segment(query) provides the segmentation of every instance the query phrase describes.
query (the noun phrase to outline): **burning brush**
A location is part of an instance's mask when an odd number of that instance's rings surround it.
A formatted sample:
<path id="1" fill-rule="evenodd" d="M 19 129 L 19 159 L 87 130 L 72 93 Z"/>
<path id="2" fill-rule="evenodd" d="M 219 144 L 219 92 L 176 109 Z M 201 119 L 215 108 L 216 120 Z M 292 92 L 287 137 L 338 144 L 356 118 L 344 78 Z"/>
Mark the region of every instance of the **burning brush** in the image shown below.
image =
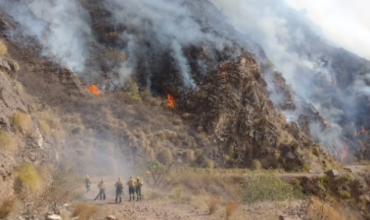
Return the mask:
<path id="1" fill-rule="evenodd" d="M 176 108 L 176 101 L 174 97 L 172 95 L 168 94 L 167 97 L 167 107 L 171 110 L 175 110 Z"/>
<path id="2" fill-rule="evenodd" d="M 94 85 L 92 85 L 87 88 L 87 89 L 90 94 L 97 97 L 100 97 L 102 93 L 98 86 Z"/>

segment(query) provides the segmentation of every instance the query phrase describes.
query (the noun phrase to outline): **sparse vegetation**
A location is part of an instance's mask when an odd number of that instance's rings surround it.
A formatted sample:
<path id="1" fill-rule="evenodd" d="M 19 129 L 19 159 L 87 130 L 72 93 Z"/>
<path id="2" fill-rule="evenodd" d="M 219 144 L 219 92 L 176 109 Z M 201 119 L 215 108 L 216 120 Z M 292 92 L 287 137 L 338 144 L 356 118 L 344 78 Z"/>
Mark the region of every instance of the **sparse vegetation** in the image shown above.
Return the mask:
<path id="1" fill-rule="evenodd" d="M 153 161 L 148 164 L 147 178 L 148 178 L 150 184 L 156 187 L 159 186 L 161 186 L 166 180 L 166 176 L 167 176 L 170 169 L 170 167 L 168 166 L 166 166 L 156 161 Z"/>
<path id="2" fill-rule="evenodd" d="M 226 216 L 225 214 L 226 218 L 224 219 L 229 220 L 230 220 L 233 215 L 234 215 L 237 210 L 239 206 L 237 203 L 233 202 L 229 202 L 228 204 L 227 202 L 226 209 Z"/>
<path id="3" fill-rule="evenodd" d="M 210 215 L 214 214 L 217 210 L 220 204 L 220 200 L 217 198 L 213 197 L 209 199 L 207 204 L 208 208 L 208 214 Z"/>
<path id="4" fill-rule="evenodd" d="M 341 213 L 340 209 L 336 209 L 329 204 L 322 201 L 316 198 L 312 198 L 307 212 L 308 218 L 314 220 L 345 220 L 352 219 L 354 218 L 350 218 L 342 213 Z"/>
<path id="5" fill-rule="evenodd" d="M 251 167 L 251 169 L 256 170 L 261 170 L 262 169 L 262 165 L 260 161 L 255 159 L 256 160 L 252 160 Z"/>
<path id="6" fill-rule="evenodd" d="M 10 133 L 3 131 L 0 130 L 0 149 L 6 151 L 4 152 L 12 153 L 16 153 L 18 148 L 17 143 L 13 137 L 12 137 Z"/>
<path id="7" fill-rule="evenodd" d="M 18 170 L 17 175 L 17 182 L 19 182 L 20 186 L 21 187 L 25 187 L 31 191 L 32 192 L 40 192 L 42 188 L 43 184 L 43 179 L 38 169 L 36 169 L 33 165 L 29 164 L 21 166 Z M 21 191 L 21 189 L 16 189 L 17 192 Z"/>
<path id="8" fill-rule="evenodd" d="M 31 117 L 27 114 L 26 113 L 18 112 L 19 113 L 15 113 L 11 119 L 13 127 L 18 131 L 21 132 L 26 135 L 31 133 L 32 131 L 33 125 Z"/>
<path id="9" fill-rule="evenodd" d="M 43 135 L 50 136 L 51 134 L 51 129 L 48 123 L 46 123 L 48 122 L 44 120 L 40 120 L 39 123 L 39 127 Z"/>
<path id="10" fill-rule="evenodd" d="M 4 57 L 3 56 L 7 55 L 8 51 L 7 47 L 3 41 L 3 40 L 0 39 L 0 57 Z"/>
<path id="11" fill-rule="evenodd" d="M 47 137 L 59 138 L 63 138 L 65 134 L 60 121 L 59 118 L 50 111 L 44 111 L 36 113 L 38 120 L 38 125 L 42 134 Z"/>
<path id="12" fill-rule="evenodd" d="M 185 153 L 185 158 L 187 162 L 191 162 L 195 161 L 196 157 L 195 156 L 195 152 L 192 150 L 187 150 Z"/>
<path id="13" fill-rule="evenodd" d="M 13 212 L 16 206 L 16 201 L 15 197 L 10 197 L 4 201 L 0 207 L 0 219 L 4 219 L 8 217 L 11 212 Z"/>
<path id="14" fill-rule="evenodd" d="M 132 81 L 129 84 L 128 90 L 128 94 L 131 102 L 136 103 L 138 103 L 142 101 L 142 99 L 140 93 L 139 88 L 136 82 Z"/>
<path id="15" fill-rule="evenodd" d="M 245 188 L 245 196 L 244 200 L 248 203 L 252 203 L 262 201 L 282 201 L 302 197 L 302 193 L 297 187 L 285 182 L 280 178 L 272 174 L 263 174 L 261 175 L 255 175 L 248 177 L 247 184 Z"/>
<path id="16" fill-rule="evenodd" d="M 93 219 L 93 217 L 97 215 L 99 210 L 98 207 L 92 205 L 82 204 L 78 204 L 74 209 L 73 213 L 73 217 L 77 217 L 78 220 L 88 220 Z"/>
<path id="17" fill-rule="evenodd" d="M 166 148 L 161 148 L 157 155 L 158 162 L 159 161 L 163 164 L 167 165 L 171 163 L 172 163 L 173 159 L 173 156 L 170 150 Z"/>

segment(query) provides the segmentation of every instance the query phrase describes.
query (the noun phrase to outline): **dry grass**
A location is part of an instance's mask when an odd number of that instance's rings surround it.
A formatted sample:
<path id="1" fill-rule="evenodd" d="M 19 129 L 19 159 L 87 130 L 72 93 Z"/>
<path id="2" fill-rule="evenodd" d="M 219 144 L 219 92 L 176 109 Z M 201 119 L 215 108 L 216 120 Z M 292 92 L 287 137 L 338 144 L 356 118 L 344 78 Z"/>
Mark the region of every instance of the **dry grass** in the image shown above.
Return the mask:
<path id="1" fill-rule="evenodd" d="M 225 210 L 225 218 L 226 220 L 230 220 L 233 215 L 234 215 L 237 210 L 239 206 L 237 203 L 233 202 L 228 202 L 230 203 L 227 203 Z"/>
<path id="2" fill-rule="evenodd" d="M 4 219 L 10 215 L 15 209 L 16 205 L 16 201 L 15 197 L 12 197 L 5 200 L 0 207 L 0 219 Z"/>
<path id="3" fill-rule="evenodd" d="M 25 187 L 31 191 L 36 193 L 41 191 L 43 186 L 43 179 L 38 169 L 36 169 L 33 165 L 29 164 L 25 165 L 24 165 L 19 168 L 17 174 L 17 179 L 23 188 L 24 187 Z"/>
<path id="4" fill-rule="evenodd" d="M 17 143 L 13 136 L 9 133 L 4 131 L 0 131 L 0 149 L 5 151 L 6 152 L 13 154 L 17 153 L 18 147 Z"/>
<path id="5" fill-rule="evenodd" d="M 262 169 L 262 165 L 260 161 L 258 160 L 253 160 L 251 164 L 251 169 L 254 170 L 261 170 Z"/>
<path id="6" fill-rule="evenodd" d="M 208 214 L 210 215 L 214 214 L 217 210 L 220 204 L 220 200 L 217 198 L 213 197 L 209 199 L 207 204 L 208 210 Z"/>
<path id="7" fill-rule="evenodd" d="M 344 211 L 343 208 L 339 207 L 334 207 L 330 204 L 322 201 L 317 198 L 312 198 L 309 206 L 307 212 L 308 219 L 313 220 L 353 220 L 357 219 L 357 218 L 353 216 L 349 216 L 351 212 Z"/>
<path id="8" fill-rule="evenodd" d="M 142 100 L 139 89 L 139 87 L 136 82 L 132 81 L 129 83 L 128 90 L 128 94 L 131 102 L 136 103 L 140 103 Z"/>
<path id="9" fill-rule="evenodd" d="M 88 220 L 92 219 L 97 215 L 99 211 L 98 207 L 91 205 L 83 204 L 79 204 L 74 208 L 73 215 L 71 216 L 75 217 L 79 217 L 76 219 L 81 220 Z"/>
<path id="10" fill-rule="evenodd" d="M 39 127 L 41 131 L 42 134 L 48 137 L 49 136 L 50 136 L 52 132 L 50 127 L 48 123 L 46 123 L 48 122 L 44 120 L 40 120 L 39 123 Z"/>
<path id="11" fill-rule="evenodd" d="M 104 53 L 102 54 L 105 59 L 110 60 L 114 62 L 122 63 L 126 62 L 128 58 L 127 54 L 121 51 L 116 50 L 112 49 L 107 49 L 109 50 L 104 51 Z M 109 35 L 113 38 L 116 33 L 114 32 L 109 33 Z"/>
<path id="12" fill-rule="evenodd" d="M 15 113 L 11 119 L 13 127 L 18 131 L 23 133 L 27 135 L 31 133 L 33 128 L 33 123 L 31 117 L 27 114 L 20 112 L 16 113 Z"/>
<path id="13" fill-rule="evenodd" d="M 39 119 L 38 121 L 38 125 L 43 136 L 48 137 L 52 137 L 58 139 L 64 138 L 65 134 L 62 124 L 60 120 L 53 112 L 49 111 L 44 111 L 36 113 L 37 118 Z"/>
<path id="14" fill-rule="evenodd" d="M 187 150 L 185 153 L 185 160 L 188 162 L 194 162 L 196 158 L 194 150 Z"/>
<path id="15" fill-rule="evenodd" d="M 190 194 L 186 193 L 186 189 L 185 189 L 182 187 L 176 187 L 171 191 L 170 198 L 174 199 L 177 203 L 184 204 L 186 204 L 191 203 L 192 197 L 191 198 Z"/>
<path id="16" fill-rule="evenodd" d="M 157 158 L 159 162 L 160 161 L 163 164 L 167 165 L 173 162 L 173 156 L 170 150 L 166 148 L 162 148 L 157 154 Z"/>
<path id="17" fill-rule="evenodd" d="M 0 57 L 2 57 L 8 54 L 8 50 L 6 45 L 5 45 L 4 41 L 0 39 Z"/>
<path id="18" fill-rule="evenodd" d="M 242 199 L 243 192 L 242 188 L 245 178 L 239 175 L 232 175 L 226 176 L 221 173 L 219 173 L 217 169 L 202 169 L 180 168 L 174 168 L 168 175 L 169 182 L 168 184 L 173 187 L 177 187 L 181 186 L 184 190 L 186 194 L 195 195 L 203 195 L 207 197 L 203 201 L 202 207 L 206 209 L 207 204 L 209 200 L 209 195 L 212 195 L 213 197 L 226 198 L 238 201 Z"/>

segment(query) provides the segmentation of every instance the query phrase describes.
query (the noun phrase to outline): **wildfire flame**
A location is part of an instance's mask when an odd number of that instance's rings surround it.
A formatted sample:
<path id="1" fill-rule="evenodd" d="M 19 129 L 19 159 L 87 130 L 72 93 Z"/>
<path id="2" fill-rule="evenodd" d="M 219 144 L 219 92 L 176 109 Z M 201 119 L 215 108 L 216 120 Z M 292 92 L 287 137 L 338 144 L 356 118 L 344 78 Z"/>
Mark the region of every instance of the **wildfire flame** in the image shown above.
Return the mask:
<path id="1" fill-rule="evenodd" d="M 168 94 L 167 97 L 167 106 L 170 110 L 174 110 L 176 107 L 176 102 L 175 98 L 171 95 Z"/>
<path id="2" fill-rule="evenodd" d="M 92 85 L 87 88 L 89 89 L 87 89 L 90 94 L 95 96 L 97 97 L 101 96 L 101 92 L 99 88 L 97 87 L 99 86 L 93 85 Z"/>

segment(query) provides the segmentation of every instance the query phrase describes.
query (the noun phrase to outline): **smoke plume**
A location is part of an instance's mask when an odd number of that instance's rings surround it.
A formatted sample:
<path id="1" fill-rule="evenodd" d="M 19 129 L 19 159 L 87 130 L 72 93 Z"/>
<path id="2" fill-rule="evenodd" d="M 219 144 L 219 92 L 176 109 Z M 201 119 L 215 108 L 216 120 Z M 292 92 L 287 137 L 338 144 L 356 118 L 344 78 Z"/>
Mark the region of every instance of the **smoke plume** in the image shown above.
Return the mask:
<path id="1" fill-rule="evenodd" d="M 369 127 L 367 113 L 370 108 L 363 100 L 369 100 L 369 80 L 370 66 L 369 62 L 345 50 L 335 47 L 333 43 L 322 35 L 318 27 L 300 13 L 288 7 L 283 0 L 212 0 L 208 1 L 162 0 L 109 0 L 105 1 L 89 0 L 80 1 L 76 0 L 57 1 L 53 0 L 17 0 L 13 1 L 0 1 L 1 10 L 11 15 L 20 25 L 19 33 L 36 38 L 43 47 L 43 54 L 87 79 L 105 76 L 112 79 L 112 85 L 104 85 L 106 89 L 123 85 L 132 74 L 142 74 L 147 87 L 151 87 L 153 81 L 159 82 L 163 80 L 163 74 L 170 76 L 179 75 L 186 90 L 196 88 L 197 84 L 194 75 L 194 64 L 199 67 L 201 74 L 208 74 L 221 59 L 219 53 L 226 53 L 225 48 L 233 48 L 228 57 L 239 55 L 238 47 L 231 47 L 236 44 L 244 49 L 254 52 L 261 64 L 265 65 L 271 61 L 273 68 L 265 73 L 265 78 L 269 85 L 272 100 L 277 106 L 283 99 L 283 95 L 278 93 L 274 87 L 271 72 L 276 71 L 281 72 L 294 93 L 295 111 L 286 111 L 287 118 L 295 122 L 308 106 L 313 106 L 330 126 L 324 128 L 314 123 L 310 125 L 311 133 L 324 145 L 329 149 L 339 149 L 345 146 L 347 137 L 362 127 Z M 208 57 L 211 61 L 202 59 L 192 62 L 186 54 L 186 49 L 197 46 L 209 52 Z M 114 59 L 106 58 L 107 51 L 114 54 Z"/>
<path id="2" fill-rule="evenodd" d="M 89 51 L 87 46 L 91 40 L 91 31 L 86 11 L 82 8 L 78 2 L 74 0 L 56 1 L 41 1 L 37 0 L 25 1 L 6 1 L 0 1 L 0 8 L 13 17 L 21 26 L 21 30 L 22 34 L 36 38 L 43 46 L 43 56 L 51 57 L 64 66 L 77 73 L 80 73 L 84 71 Z"/>
<path id="3" fill-rule="evenodd" d="M 306 105 L 312 105 L 331 126 L 324 128 L 314 123 L 310 125 L 311 132 L 330 152 L 339 151 L 346 147 L 345 137 L 356 131 L 360 126 L 370 126 L 361 123 L 358 119 L 362 117 L 355 109 L 369 109 L 359 101 L 369 90 L 369 84 L 365 79 L 369 70 L 369 62 L 339 48 L 335 47 L 333 43 L 321 35 L 318 27 L 301 14 L 288 7 L 284 1 L 257 0 L 233 0 L 229 1 L 223 0 L 212 0 L 227 16 L 236 29 L 252 38 L 256 42 L 261 45 L 266 54 L 268 59 L 272 61 L 275 70 L 281 72 L 289 85 L 294 90 L 297 109 L 293 112 L 289 111 L 285 112 L 288 119 L 296 121 Z M 271 97 L 276 104 L 280 104 L 282 97 L 276 94 L 267 73 L 267 81 L 270 81 L 270 91 L 274 92 Z M 260 57 L 261 62 L 266 58 Z M 346 131 L 341 127 L 346 126 Z"/>

